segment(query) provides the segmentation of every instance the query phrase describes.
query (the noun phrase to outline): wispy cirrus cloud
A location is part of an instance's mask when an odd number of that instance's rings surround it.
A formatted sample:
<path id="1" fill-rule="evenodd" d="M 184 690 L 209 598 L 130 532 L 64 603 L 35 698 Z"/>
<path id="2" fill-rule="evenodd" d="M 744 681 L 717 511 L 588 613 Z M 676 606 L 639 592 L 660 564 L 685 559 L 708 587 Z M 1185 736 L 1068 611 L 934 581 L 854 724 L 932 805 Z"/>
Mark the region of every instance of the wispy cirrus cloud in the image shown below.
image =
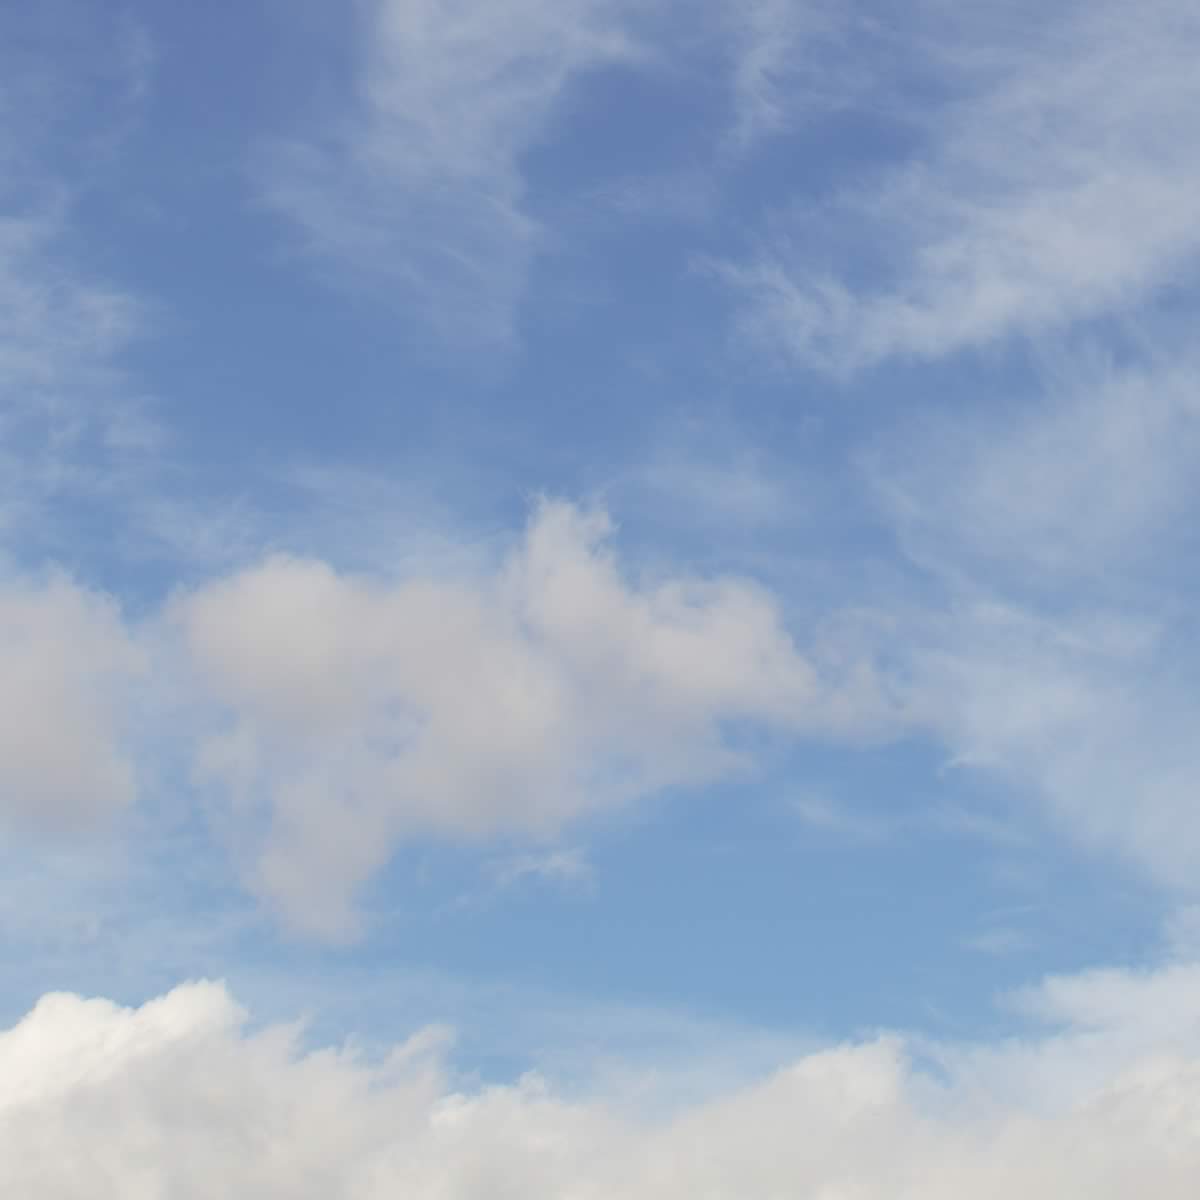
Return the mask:
<path id="1" fill-rule="evenodd" d="M 1200 360 L 1173 336 L 1152 343 L 1146 353 L 1124 363 L 1088 350 L 1058 354 L 1025 386 L 985 409 L 963 407 L 934 421 L 922 417 L 903 424 L 884 451 L 878 446 L 863 456 L 868 484 L 892 521 L 905 552 L 929 569 L 1015 583 L 1029 595 L 1088 585 L 1095 604 L 1120 603 L 1134 584 L 1143 598 L 1166 590 L 1170 562 L 1183 552 L 1190 534 L 1181 518 L 1197 497 L 1195 466 L 1200 457 Z"/>
<path id="2" fill-rule="evenodd" d="M 1090 849 L 1133 862 L 1166 888 L 1191 891 L 1200 854 L 1200 827 L 1192 800 L 1200 773 L 1190 729 L 1198 716 L 1192 695 L 1199 665 L 1189 639 L 1189 617 L 1179 589 L 1190 586 L 1192 533 L 1183 516 L 1195 502 L 1200 425 L 1195 397 L 1200 376 L 1191 353 L 1166 345 L 1129 364 L 1066 356 L 1000 411 L 965 409 L 936 422 L 901 422 L 908 432 L 881 437 L 866 462 L 872 486 L 924 597 L 901 619 L 909 713 L 942 739 L 954 764 L 993 773 L 1016 784 L 1015 795 L 1039 799 L 1060 829 Z"/>
<path id="3" fill-rule="evenodd" d="M 807 363 L 843 374 L 894 357 L 925 360 L 1023 335 L 1061 331 L 1074 322 L 1121 314 L 1192 274 L 1200 244 L 1191 215 L 1200 166 L 1189 132 L 1200 96 L 1192 66 L 1200 31 L 1192 6 L 1165 0 L 1137 13 L 1117 3 L 1084 4 L 1073 1 L 1044 10 L 1017 5 L 993 12 L 951 15 L 941 3 L 917 7 L 912 22 L 892 35 L 912 44 L 932 85 L 947 92 L 946 105 L 916 108 L 897 96 L 898 109 L 917 140 L 913 156 L 781 223 L 784 235 L 755 258 L 726 266 L 725 274 L 744 300 L 747 327 Z M 842 248 L 840 263 L 829 258 L 829 247 Z"/>
<path id="4" fill-rule="evenodd" d="M 109 490 L 119 462 L 137 457 L 158 444 L 160 433 L 120 367 L 120 356 L 146 327 L 145 305 L 131 291 L 81 271 L 70 250 L 70 188 L 50 179 L 40 204 L 0 195 L 0 463 L 4 467 L 0 493 L 0 534 L 10 543 L 46 525 L 55 501 L 62 496 Z"/>
<path id="5" fill-rule="evenodd" d="M 349 112 L 330 118 L 325 136 L 297 137 L 277 145 L 258 178 L 263 200 L 293 223 L 314 255 L 337 275 L 349 271 L 357 284 L 397 299 L 442 335 L 457 341 L 503 341 L 509 337 L 528 267 L 541 233 L 526 207 L 521 157 L 544 135 L 574 81 L 590 70 L 635 56 L 635 41 L 627 31 L 625 5 L 607 0 L 509 0 L 505 3 L 372 0 L 357 34 L 362 59 Z"/>
<path id="6" fill-rule="evenodd" d="M 831 5 L 825 0 L 753 0 L 747 3 L 727 5 L 727 18 L 733 44 L 732 67 L 733 121 L 728 136 L 729 149 L 745 153 L 760 140 L 813 122 L 831 111 L 842 108 L 870 88 L 869 76 L 848 52 L 854 28 L 861 34 L 868 23 L 852 6 Z"/>
<path id="7" fill-rule="evenodd" d="M 551 181 L 544 197 L 533 189 L 525 159 L 552 139 L 578 85 L 596 70 L 620 66 L 655 73 L 675 88 L 715 79 L 728 93 L 728 118 L 701 149 L 701 159 L 588 185 L 584 207 L 598 205 L 620 216 L 702 223 L 713 218 L 726 168 L 765 138 L 837 109 L 870 84 L 848 51 L 851 20 L 825 0 L 757 0 L 686 12 L 686 34 L 677 19 L 685 10 L 667 0 L 637 6 L 625 0 L 504 0 L 500 3 L 370 0 L 353 32 L 357 52 L 348 100 L 302 135 L 282 136 L 262 155 L 254 173 L 260 199 L 289 223 L 325 276 L 376 298 L 452 343 L 498 343 L 511 338 L 530 268 L 540 250 L 579 233 L 546 227 L 536 214 L 541 201 L 559 194 Z"/>
<path id="8" fill-rule="evenodd" d="M 149 304 L 130 287 L 89 266 L 76 221 L 80 201 L 109 169 L 113 156 L 134 125 L 146 94 L 154 54 L 142 29 L 130 20 L 102 21 L 66 1 L 0 16 L 0 114 L 7 114 L 0 152 L 0 533 L 10 551 L 24 542 L 41 546 L 70 537 L 55 525 L 58 503 L 112 493 L 123 470 L 160 445 L 161 431 L 122 366 L 122 356 L 148 328 Z M 46 56 L 48 46 L 57 48 L 61 57 Z"/>

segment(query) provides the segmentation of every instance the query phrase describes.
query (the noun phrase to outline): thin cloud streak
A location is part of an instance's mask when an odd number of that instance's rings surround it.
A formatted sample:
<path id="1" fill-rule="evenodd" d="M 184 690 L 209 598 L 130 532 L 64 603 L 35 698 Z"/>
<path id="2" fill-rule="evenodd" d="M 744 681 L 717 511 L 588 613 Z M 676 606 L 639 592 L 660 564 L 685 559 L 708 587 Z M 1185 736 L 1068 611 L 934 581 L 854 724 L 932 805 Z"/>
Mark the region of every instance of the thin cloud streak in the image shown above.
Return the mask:
<path id="1" fill-rule="evenodd" d="M 744 301 L 744 328 L 808 365 L 844 375 L 890 359 L 931 360 L 1010 339 L 1062 332 L 1074 322 L 1125 314 L 1193 274 L 1200 241 L 1191 214 L 1200 168 L 1190 131 L 1200 94 L 1192 66 L 1200 33 L 1194 7 L 1176 0 L 1159 0 L 1151 10 L 1133 10 L 1116 3 L 1068 3 L 1051 10 L 1016 10 L 1031 23 L 992 21 L 985 15 L 949 17 L 938 3 L 915 9 L 916 23 L 936 20 L 940 41 L 916 39 L 928 71 L 944 82 L 952 100 L 934 116 L 918 114 L 923 143 L 910 161 L 886 170 L 866 189 L 843 192 L 815 215 L 806 209 L 760 256 L 725 263 L 719 271 Z M 865 268 L 853 283 L 827 260 L 824 244 L 841 245 L 849 223 Z"/>

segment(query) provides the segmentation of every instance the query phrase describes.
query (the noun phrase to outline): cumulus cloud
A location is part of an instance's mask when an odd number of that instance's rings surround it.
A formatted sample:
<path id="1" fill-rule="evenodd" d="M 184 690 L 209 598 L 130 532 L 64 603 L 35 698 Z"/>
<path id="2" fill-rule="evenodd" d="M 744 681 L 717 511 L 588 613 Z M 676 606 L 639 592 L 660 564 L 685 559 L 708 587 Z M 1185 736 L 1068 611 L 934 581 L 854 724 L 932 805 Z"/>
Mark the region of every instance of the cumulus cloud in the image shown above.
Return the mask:
<path id="1" fill-rule="evenodd" d="M 963 1060 L 938 1082 L 913 1065 L 911 1049 L 899 1037 L 834 1047 L 790 1062 L 757 1083 L 702 1097 L 665 1113 L 637 1114 L 616 1094 L 568 1095 L 534 1075 L 510 1085 L 463 1087 L 444 1060 L 444 1037 L 432 1029 L 370 1062 L 348 1049 L 304 1050 L 293 1027 L 247 1031 L 244 1015 L 221 985 L 193 983 L 133 1010 L 65 994 L 48 995 L 0 1041 L 0 1184 L 29 1199 L 232 1195 L 369 1198 L 402 1195 L 464 1200 L 496 1196 L 610 1198 L 845 1196 L 863 1200 L 1077 1195 L 1117 1200 L 1145 1190 L 1169 1200 L 1192 1195 L 1200 1160 L 1200 1068 L 1194 1039 L 1161 1042 L 1131 1059 L 1108 1058 L 1099 1078 L 1075 1075 L 1059 1035 L 1018 1049 L 1014 1057 L 1019 1084 L 1009 1096 L 988 1088 L 1009 1056 L 1002 1047 L 988 1060 Z M 1048 1100 L 1033 1097 L 1046 1063 L 1072 1082 Z M 1074 1048 L 1075 1059 L 1095 1053 L 1092 1042 Z M 1086 977 L 1076 983 L 1085 996 L 1095 989 Z"/>
<path id="2" fill-rule="evenodd" d="M 67 831 L 88 826 L 133 802 L 136 794 L 136 771 L 125 741 L 128 691 L 147 664 L 143 653 L 110 598 L 84 590 L 65 577 L 55 576 L 44 582 L 8 581 L 0 584 L 0 655 L 5 666 L 0 674 L 0 816 L 12 827 Z"/>
<path id="3" fill-rule="evenodd" d="M 251 812 L 265 800 L 271 823 L 254 870 L 254 884 L 300 925 L 331 933 L 346 925 L 349 894 L 388 858 L 398 838 L 419 833 L 470 839 L 505 831 L 550 837 L 574 819 L 669 785 L 700 783 L 743 763 L 725 727 L 747 721 L 798 733 L 850 733 L 883 721 L 887 706 L 867 666 L 804 656 L 785 629 L 773 598 L 746 580 L 674 578 L 629 582 L 606 546 L 608 519 L 559 502 L 541 505 L 520 544 L 491 576 L 467 582 L 416 577 L 392 584 L 339 573 L 321 561 L 278 557 L 177 599 L 171 616 L 209 693 L 227 714 L 227 725 L 202 746 L 200 772 Z"/>
<path id="4" fill-rule="evenodd" d="M 914 109 L 898 86 L 895 104 L 917 136 L 917 156 L 885 172 L 866 189 L 834 197 L 817 218 L 810 209 L 788 225 L 787 238 L 755 261 L 732 266 L 727 275 L 749 300 L 748 325 L 813 364 L 843 373 L 895 355 L 929 359 L 1017 334 L 1036 334 L 1107 313 L 1121 313 L 1192 270 L 1200 243 L 1190 214 L 1200 166 L 1189 131 L 1200 94 L 1192 66 L 1200 34 L 1195 8 L 1181 0 L 1159 0 L 1149 9 L 1071 0 L 1048 8 L 1015 3 L 994 10 L 951 13 L 941 2 L 906 9 L 901 41 L 911 38 L 924 70 L 951 99 L 935 112 Z M 822 259 L 823 247 L 847 245 L 852 238 L 859 270 L 853 281 Z"/>

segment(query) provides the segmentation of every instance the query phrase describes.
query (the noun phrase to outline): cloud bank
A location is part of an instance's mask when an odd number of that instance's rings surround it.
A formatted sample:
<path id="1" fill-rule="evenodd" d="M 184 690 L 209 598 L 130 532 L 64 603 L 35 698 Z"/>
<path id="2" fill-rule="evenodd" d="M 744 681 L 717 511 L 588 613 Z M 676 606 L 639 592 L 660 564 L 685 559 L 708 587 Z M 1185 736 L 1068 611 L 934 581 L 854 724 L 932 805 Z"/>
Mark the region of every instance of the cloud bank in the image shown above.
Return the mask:
<path id="1" fill-rule="evenodd" d="M 593 1200 L 689 1200 L 697 1195 L 756 1200 L 788 1195 L 882 1200 L 1084 1196 L 1116 1200 L 1147 1191 L 1166 1200 L 1190 1198 L 1200 1166 L 1200 1067 L 1195 1036 L 1131 1051 L 1119 1043 L 1132 1013 L 1144 1023 L 1153 999 L 1196 997 L 1195 969 L 1176 968 L 1156 977 L 1080 978 L 1051 985 L 1041 1002 L 1077 1028 L 979 1059 L 961 1051 L 937 1081 L 914 1064 L 912 1049 L 896 1036 L 837 1046 L 800 1058 L 751 1085 L 705 1097 L 669 1112 L 639 1115 L 615 1095 L 568 1094 L 534 1075 L 511 1085 L 463 1086 L 444 1060 L 444 1035 L 431 1029 L 371 1061 L 346 1048 L 303 1049 L 295 1026 L 248 1030 L 244 1013 L 220 984 L 187 984 L 135 1010 L 67 994 L 48 995 L 18 1024 L 0 1035 L 0 1185 L 30 1200 L 227 1196 L 366 1200 L 401 1195 L 463 1200 L 505 1197 Z M 1048 1074 L 1060 1086 L 1049 1098 L 1038 1093 Z M 994 1083 L 1008 1073 L 1011 1095 L 1002 1098 Z"/>

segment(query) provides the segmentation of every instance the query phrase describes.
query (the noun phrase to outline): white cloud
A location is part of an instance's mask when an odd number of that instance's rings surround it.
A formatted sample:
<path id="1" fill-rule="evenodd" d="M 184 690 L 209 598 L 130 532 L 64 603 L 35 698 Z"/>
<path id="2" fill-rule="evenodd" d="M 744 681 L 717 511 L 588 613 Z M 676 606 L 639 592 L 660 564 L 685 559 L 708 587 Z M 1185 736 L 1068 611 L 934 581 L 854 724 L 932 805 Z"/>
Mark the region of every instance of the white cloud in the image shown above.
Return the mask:
<path id="1" fill-rule="evenodd" d="M 0 657 L 5 665 L 0 675 L 0 817 L 11 825 L 58 831 L 88 826 L 133 802 L 137 788 L 133 762 L 123 745 L 129 685 L 145 667 L 144 658 L 111 599 L 86 591 L 62 576 L 41 583 L 8 581 L 0 586 Z"/>
<path id="2" fill-rule="evenodd" d="M 791 225 L 788 239 L 757 260 L 729 268 L 728 277 L 749 299 L 748 325 L 811 363 L 842 372 L 895 355 L 930 358 L 1013 335 L 1061 329 L 1073 321 L 1119 312 L 1192 272 L 1199 243 L 1191 203 L 1200 181 L 1200 162 L 1190 132 L 1200 92 L 1193 64 L 1200 37 L 1196 10 L 1181 0 L 1161 0 L 1136 10 L 1112 0 L 1094 4 L 1071 0 L 1052 8 L 950 11 L 940 2 L 917 9 L 910 31 L 927 74 L 951 99 L 935 111 L 916 111 L 898 95 L 895 103 L 922 139 L 915 157 L 862 189 L 839 195 L 816 217 L 810 208 Z M 866 270 L 852 283 L 824 258 L 828 246 L 851 246 Z"/>
<path id="3" fill-rule="evenodd" d="M 672 578 L 630 584 L 605 546 L 607 519 L 563 504 L 543 504 L 521 543 L 490 577 L 465 581 L 412 578 L 395 585 L 339 574 L 321 561 L 276 558 L 178 599 L 172 612 L 207 688 L 229 715 L 226 731 L 204 742 L 201 773 L 251 806 L 268 799 L 271 829 L 255 870 L 255 885 L 299 924 L 330 933 L 346 925 L 349 893 L 386 861 L 398 837 L 416 834 L 479 837 L 505 831 L 552 837 L 566 822 L 667 785 L 694 783 L 745 764 L 723 730 L 727 723 L 754 722 L 797 733 L 849 733 L 886 720 L 888 708 L 865 664 L 805 659 L 787 634 L 772 597 L 745 580 Z"/>
<path id="4" fill-rule="evenodd" d="M 246 1032 L 243 1014 L 220 985 L 196 983 L 134 1010 L 63 994 L 45 997 L 20 1024 L 0 1035 L 0 1186 L 30 1200 L 230 1195 L 363 1199 L 400 1195 L 466 1200 L 498 1197 L 660 1200 L 708 1195 L 752 1200 L 783 1195 L 921 1200 L 1079 1195 L 1115 1200 L 1146 1191 L 1167 1200 L 1192 1196 L 1200 1164 L 1200 1073 L 1195 1036 L 1146 1038 L 1140 1053 L 1112 1053 L 1095 1029 L 1016 1044 L 945 1056 L 939 1083 L 911 1065 L 908 1047 L 898 1038 L 832 1048 L 797 1059 L 758 1082 L 657 1113 L 637 1113 L 619 1091 L 568 1098 L 534 1075 L 510 1086 L 457 1087 L 443 1060 L 444 1035 L 433 1029 L 369 1063 L 348 1050 L 303 1051 L 292 1028 Z M 1175 987 L 1166 977 L 1149 980 L 1139 1004 Z M 1076 980 L 1083 1008 L 1108 981 Z M 1006 1077 L 1010 1090 L 1001 1097 L 993 1085 Z"/>
<path id="5" fill-rule="evenodd" d="M 635 48 L 622 29 L 623 6 L 608 0 L 371 0 L 361 32 L 362 66 L 354 114 L 332 126 L 328 138 L 293 141 L 272 157 L 260 180 L 266 202 L 298 224 L 315 253 L 360 281 L 371 280 L 410 302 L 443 334 L 459 339 L 506 339 L 527 271 L 540 229 L 526 210 L 521 157 L 543 136 L 571 83 L 590 68 L 630 58 Z"/>
<path id="6" fill-rule="evenodd" d="M 1111 1091 L 1113 1081 L 1151 1074 L 1170 1059 L 1195 1061 L 1200 1049 L 1200 1024 L 1195 1020 L 1200 993 L 1200 970 L 1194 962 L 1179 962 L 1156 968 L 1137 970 L 1105 968 L 1048 977 L 1039 984 L 1014 991 L 1005 998 L 1007 1008 L 1049 1028 L 1042 1036 L 1013 1037 L 1000 1042 L 931 1046 L 924 1047 L 957 1084 L 963 1105 L 981 1113 L 1015 1105 L 1042 1116 L 1078 1107 L 1085 1097 Z"/>

